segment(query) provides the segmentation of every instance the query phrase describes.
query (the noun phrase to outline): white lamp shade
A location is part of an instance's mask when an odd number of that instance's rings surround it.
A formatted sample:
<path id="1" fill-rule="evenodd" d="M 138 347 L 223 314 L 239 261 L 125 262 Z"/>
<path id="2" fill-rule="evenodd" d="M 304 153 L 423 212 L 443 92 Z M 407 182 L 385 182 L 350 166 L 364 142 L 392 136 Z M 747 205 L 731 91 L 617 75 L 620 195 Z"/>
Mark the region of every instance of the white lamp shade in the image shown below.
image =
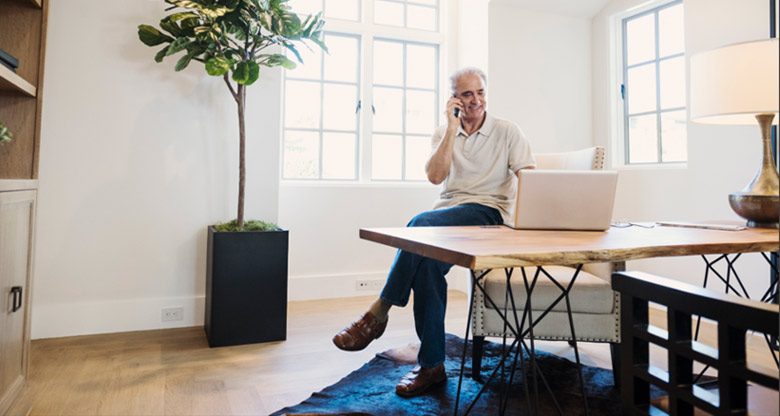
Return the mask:
<path id="1" fill-rule="evenodd" d="M 734 44 L 693 55 L 690 60 L 690 116 L 692 121 L 705 124 L 756 125 L 755 115 L 763 113 L 777 113 L 780 100 L 778 82 L 780 75 L 778 60 L 778 38 Z"/>

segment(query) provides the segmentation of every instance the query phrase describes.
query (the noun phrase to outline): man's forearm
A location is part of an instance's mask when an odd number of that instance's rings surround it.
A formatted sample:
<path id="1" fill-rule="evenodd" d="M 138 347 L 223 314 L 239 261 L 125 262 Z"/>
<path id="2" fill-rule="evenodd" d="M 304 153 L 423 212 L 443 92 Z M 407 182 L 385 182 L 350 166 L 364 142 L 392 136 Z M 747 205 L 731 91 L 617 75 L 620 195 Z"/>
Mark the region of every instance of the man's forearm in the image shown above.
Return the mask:
<path id="1" fill-rule="evenodd" d="M 425 167 L 428 180 L 432 183 L 437 185 L 443 182 L 449 174 L 450 167 L 452 162 L 452 154 L 454 139 L 457 133 L 457 128 L 450 132 L 448 128 L 444 138 L 439 143 L 438 147 L 432 154 L 426 163 Z"/>

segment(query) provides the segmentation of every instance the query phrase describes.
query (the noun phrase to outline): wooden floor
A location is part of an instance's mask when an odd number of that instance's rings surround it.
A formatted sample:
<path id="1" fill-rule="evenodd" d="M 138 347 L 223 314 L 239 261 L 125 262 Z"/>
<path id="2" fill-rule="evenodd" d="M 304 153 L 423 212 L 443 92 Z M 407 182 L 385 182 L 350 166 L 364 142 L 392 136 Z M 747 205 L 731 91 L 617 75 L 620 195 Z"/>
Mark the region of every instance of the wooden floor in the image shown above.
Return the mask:
<path id="1" fill-rule="evenodd" d="M 392 309 L 386 334 L 362 352 L 343 352 L 335 348 L 330 341 L 332 335 L 359 316 L 372 301 L 372 296 L 289 303 L 288 340 L 281 342 L 209 349 L 202 327 L 37 340 L 32 342 L 29 398 L 32 402 L 32 415 L 176 415 L 267 414 L 305 399 L 312 393 L 334 383 L 369 360 L 378 352 L 416 342 L 411 307 Z M 462 292 L 450 291 L 446 331 L 463 336 L 468 300 Z M 607 345 L 580 343 L 583 364 L 610 368 L 609 349 Z M 572 349 L 565 343 L 537 343 L 538 348 L 572 358 Z M 756 414 L 777 414 L 777 393 L 761 398 L 763 410 Z M 764 345 L 756 343 L 754 355 L 763 367 L 773 365 Z M 664 365 L 657 353 L 653 360 Z"/>

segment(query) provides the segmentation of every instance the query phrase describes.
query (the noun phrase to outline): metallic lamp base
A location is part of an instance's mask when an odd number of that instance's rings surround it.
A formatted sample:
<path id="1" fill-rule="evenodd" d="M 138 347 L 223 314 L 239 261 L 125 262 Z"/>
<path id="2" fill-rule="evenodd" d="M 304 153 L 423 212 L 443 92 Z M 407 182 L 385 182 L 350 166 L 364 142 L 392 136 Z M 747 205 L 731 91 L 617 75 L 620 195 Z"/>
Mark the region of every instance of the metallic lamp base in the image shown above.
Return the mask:
<path id="1" fill-rule="evenodd" d="M 778 220 L 780 216 L 780 198 L 776 195 L 748 195 L 739 193 L 729 194 L 729 202 L 733 210 L 740 216 L 748 220 L 747 226 L 753 228 L 761 228 L 780 229 L 780 224 Z"/>
<path id="2" fill-rule="evenodd" d="M 740 216 L 748 220 L 747 227 L 760 228 L 769 228 L 776 229 L 780 228 L 778 223 L 780 215 L 780 178 L 775 166 L 770 141 L 771 123 L 775 116 L 772 112 L 755 115 L 761 130 L 763 152 L 762 163 L 753 179 L 743 190 L 729 195 L 729 202 L 733 210 Z"/>

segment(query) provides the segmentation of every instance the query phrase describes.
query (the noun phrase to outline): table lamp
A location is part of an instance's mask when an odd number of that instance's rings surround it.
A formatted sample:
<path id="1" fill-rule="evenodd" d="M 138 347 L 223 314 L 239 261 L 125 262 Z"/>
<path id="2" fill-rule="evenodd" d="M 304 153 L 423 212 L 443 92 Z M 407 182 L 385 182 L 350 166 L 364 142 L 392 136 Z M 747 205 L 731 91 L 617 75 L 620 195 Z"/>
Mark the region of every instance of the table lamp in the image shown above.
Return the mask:
<path id="1" fill-rule="evenodd" d="M 778 173 L 775 167 L 770 142 L 771 125 L 780 106 L 778 79 L 780 75 L 778 67 L 778 38 L 729 45 L 693 55 L 690 60 L 690 117 L 693 122 L 707 124 L 732 125 L 754 125 L 757 121 L 760 127 L 763 141 L 763 161 L 754 178 L 743 190 L 729 195 L 729 202 L 733 210 L 740 216 L 746 219 L 749 227 L 779 229 L 780 206 Z"/>

